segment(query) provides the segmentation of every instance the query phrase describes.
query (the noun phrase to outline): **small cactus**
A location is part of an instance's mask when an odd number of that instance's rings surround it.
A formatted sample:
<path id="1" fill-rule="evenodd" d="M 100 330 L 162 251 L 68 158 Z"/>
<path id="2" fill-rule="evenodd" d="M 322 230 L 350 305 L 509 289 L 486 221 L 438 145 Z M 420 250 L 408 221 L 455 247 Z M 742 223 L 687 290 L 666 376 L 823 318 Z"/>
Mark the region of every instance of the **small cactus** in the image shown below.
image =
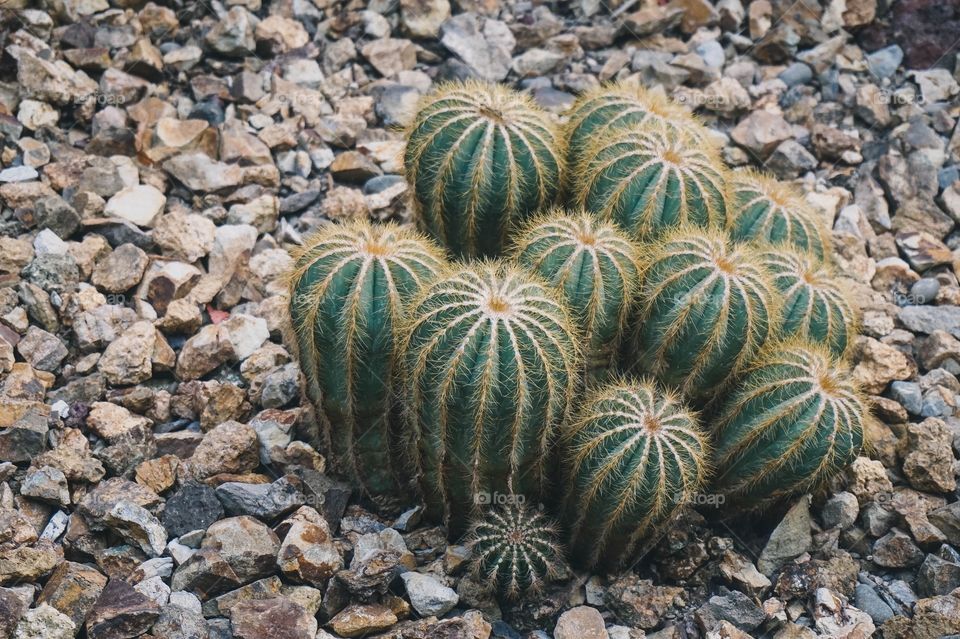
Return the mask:
<path id="1" fill-rule="evenodd" d="M 689 133 L 699 143 L 707 141 L 708 132 L 689 112 L 662 94 L 651 91 L 636 83 L 621 82 L 598 87 L 586 92 L 579 97 L 571 109 L 564 132 L 567 143 L 567 164 L 572 167 L 581 161 L 596 139 L 609 131 L 634 125 L 655 123 L 665 128 Z"/>
<path id="2" fill-rule="evenodd" d="M 849 294 L 824 266 L 819 263 L 812 257 L 780 246 L 777 250 L 765 252 L 761 257 L 764 265 L 773 276 L 773 283 L 782 294 L 784 299 L 781 316 L 780 334 L 801 337 L 826 345 L 835 356 L 843 356 L 853 339 L 857 322 L 854 308 L 848 300 Z"/>
<path id="3" fill-rule="evenodd" d="M 562 459 L 565 477 L 564 518 L 569 527 L 569 546 L 578 563 L 589 569 L 598 565 L 614 570 L 636 555 L 641 543 L 666 522 L 696 493 L 705 477 L 707 444 L 694 415 L 671 393 L 650 382 L 635 383 L 622 382 L 596 389 L 585 401 L 578 420 L 564 437 Z"/>
<path id="4" fill-rule="evenodd" d="M 577 170 L 581 181 L 573 188 L 578 205 L 602 218 L 611 220 L 638 239 L 655 238 L 668 230 L 684 225 L 706 228 L 722 228 L 726 223 L 726 170 L 713 148 L 698 142 L 688 134 L 653 125 L 638 125 L 613 131 L 593 140 Z"/>
<path id="5" fill-rule="evenodd" d="M 412 186 L 419 225 L 456 255 L 466 257 L 499 255 L 511 228 L 535 212 L 552 204 L 559 188 L 563 165 L 558 132 L 547 115 L 528 97 L 498 85 L 470 82 L 445 85 L 425 98 L 408 133 L 404 160 L 408 181 Z"/>
<path id="6" fill-rule="evenodd" d="M 844 367 L 818 345 L 796 341 L 769 349 L 751 368 L 721 411 L 715 438 L 716 487 L 736 506 L 752 509 L 788 496 L 811 491 L 856 458 L 863 444 L 864 403 Z"/>
<path id="7" fill-rule="evenodd" d="M 825 228 L 818 220 L 816 214 L 804 201 L 794 188 L 787 184 L 752 170 L 740 170 L 732 173 L 729 181 L 730 189 L 730 210 L 735 213 L 729 220 L 729 233 L 734 240 L 740 242 L 751 242 L 773 245 L 784 243 L 790 244 L 802 251 L 811 253 L 822 261 L 827 254 L 828 241 Z"/>
<path id="8" fill-rule="evenodd" d="M 476 513 L 484 495 L 507 494 L 540 501 L 547 482 L 550 446 L 559 426 L 565 421 L 578 375 L 579 364 L 574 329 L 563 304 L 550 288 L 517 267 L 500 261 L 464 267 L 432 285 L 411 311 L 405 341 L 406 406 L 419 443 L 421 480 L 429 515 L 447 522 L 451 535 L 456 536 Z"/>
<path id="9" fill-rule="evenodd" d="M 598 221 L 588 214 L 569 215 L 556 211 L 533 222 L 516 237 L 515 258 L 520 264 L 544 277 L 548 282 L 562 292 L 572 312 L 575 323 L 581 328 L 584 345 L 585 378 L 591 382 L 604 379 L 611 371 L 622 331 L 639 285 L 640 270 L 638 249 L 615 225 Z"/>
<path id="10" fill-rule="evenodd" d="M 691 400 L 709 400 L 727 385 L 732 376 L 751 360 L 776 329 L 779 310 L 772 282 L 757 253 L 747 246 L 733 246 L 721 232 L 681 229 L 672 233 L 653 249 L 649 265 L 645 271 L 641 297 L 640 321 L 637 329 L 634 355 L 643 370 L 656 376 L 663 383 L 677 387 Z"/>
<path id="11" fill-rule="evenodd" d="M 445 262 L 437 247 L 414 231 L 394 225 L 373 225 L 365 221 L 342 225 L 329 225 L 310 237 L 297 256 L 290 278 L 290 311 L 311 396 L 326 421 L 326 435 L 333 463 L 374 498 L 388 500 L 411 482 L 412 472 L 394 453 L 394 373 L 399 354 L 394 336 L 404 302 L 437 276 Z"/>
<path id="12" fill-rule="evenodd" d="M 467 543 L 472 552 L 472 569 L 475 578 L 482 583 L 491 584 L 499 596 L 507 600 L 516 600 L 523 596 L 537 595 L 545 585 L 567 573 L 556 527 L 540 510 L 527 509 L 521 503 L 489 508 L 472 526 Z"/>

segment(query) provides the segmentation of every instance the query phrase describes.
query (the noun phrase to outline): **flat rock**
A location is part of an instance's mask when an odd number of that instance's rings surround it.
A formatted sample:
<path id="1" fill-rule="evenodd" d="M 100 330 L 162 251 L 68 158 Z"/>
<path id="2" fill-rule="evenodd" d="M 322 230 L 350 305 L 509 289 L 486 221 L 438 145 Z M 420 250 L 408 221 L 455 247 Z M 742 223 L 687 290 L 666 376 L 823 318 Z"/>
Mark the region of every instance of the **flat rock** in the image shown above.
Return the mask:
<path id="1" fill-rule="evenodd" d="M 87 636 L 91 639 L 124 639 L 137 636 L 147 631 L 159 617 L 160 609 L 156 603 L 136 590 L 128 583 L 120 579 L 111 579 L 106 585 L 86 621 Z"/>
<path id="2" fill-rule="evenodd" d="M 155 186 L 143 184 L 125 188 L 115 194 L 107 201 L 104 211 L 105 216 L 121 218 L 141 227 L 151 227 L 157 217 L 164 209 L 166 202 L 166 197 Z"/>

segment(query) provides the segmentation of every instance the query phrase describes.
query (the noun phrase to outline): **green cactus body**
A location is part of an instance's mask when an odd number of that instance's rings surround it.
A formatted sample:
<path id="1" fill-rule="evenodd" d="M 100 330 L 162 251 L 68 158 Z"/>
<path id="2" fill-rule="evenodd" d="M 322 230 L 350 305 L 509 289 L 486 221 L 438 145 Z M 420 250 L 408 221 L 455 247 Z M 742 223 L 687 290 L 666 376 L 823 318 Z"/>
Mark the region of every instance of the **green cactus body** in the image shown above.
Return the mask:
<path id="1" fill-rule="evenodd" d="M 855 459 L 863 444 L 864 404 L 843 366 L 822 347 L 800 341 L 778 346 L 767 353 L 752 367 L 722 409 L 715 438 L 716 487 L 736 505 L 747 508 L 755 508 L 784 497 L 810 491 Z"/>
<path id="2" fill-rule="evenodd" d="M 413 475 L 408 464 L 397 458 L 394 448 L 397 420 L 390 417 L 394 406 L 395 365 L 400 357 L 394 337 L 403 304 L 437 276 L 445 262 L 438 249 L 416 232 L 393 225 L 372 225 L 366 221 L 344 225 L 329 225 L 310 238 L 297 257 L 291 279 L 290 317 L 298 339 L 302 366 L 309 380 L 310 394 L 327 423 L 326 435 L 334 465 L 358 484 L 369 495 L 384 502 L 409 485 Z"/>
<path id="3" fill-rule="evenodd" d="M 854 308 L 848 301 L 848 294 L 836 279 L 812 257 L 780 246 L 776 251 L 765 252 L 761 257 L 764 265 L 773 276 L 774 285 L 783 295 L 780 334 L 801 337 L 825 345 L 837 356 L 843 356 L 852 342 L 857 322 Z"/>
<path id="4" fill-rule="evenodd" d="M 513 504 L 489 509 L 472 527 L 467 543 L 473 554 L 472 564 L 474 576 L 481 583 L 492 584 L 498 595 L 507 600 L 515 600 L 523 596 L 535 595 L 548 583 L 560 577 L 566 570 L 556 528 L 541 511 L 526 508 L 522 505 Z"/>
<path id="5" fill-rule="evenodd" d="M 729 233 L 735 241 L 774 245 L 787 243 L 822 260 L 828 255 L 828 241 L 826 231 L 814 212 L 791 186 L 754 171 L 742 170 L 732 173 L 729 180 L 732 215 L 729 224 Z"/>
<path id="6" fill-rule="evenodd" d="M 559 187 L 563 166 L 558 133 L 548 116 L 528 97 L 497 85 L 471 82 L 447 85 L 425 98 L 409 131 L 404 161 L 408 180 L 412 186 L 419 225 L 455 254 L 464 257 L 500 255 L 511 226 L 553 203 Z"/>
<path id="7" fill-rule="evenodd" d="M 567 143 L 567 162 L 570 167 L 576 166 L 582 160 L 598 138 L 610 131 L 641 124 L 657 124 L 667 129 L 690 134 L 700 145 L 708 142 L 708 131 L 684 109 L 662 94 L 650 91 L 638 84 L 615 83 L 595 88 L 582 94 L 571 109 L 564 133 Z"/>
<path id="8" fill-rule="evenodd" d="M 758 255 L 747 246 L 732 246 L 720 232 L 681 229 L 668 236 L 654 249 L 649 267 L 645 270 L 635 354 L 641 369 L 654 375 L 665 384 L 678 387 L 690 400 L 709 400 L 726 386 L 732 376 L 753 358 L 776 328 L 779 309 L 771 280 Z"/>
<path id="9" fill-rule="evenodd" d="M 568 215 L 558 211 L 536 221 L 519 234 L 516 241 L 515 258 L 520 264 L 542 276 L 563 294 L 582 335 L 586 380 L 592 382 L 605 379 L 611 373 L 618 344 L 635 294 L 638 289 L 640 268 L 637 247 L 614 225 L 598 221 L 588 214 Z"/>
<path id="10" fill-rule="evenodd" d="M 565 421 L 575 385 L 579 366 L 573 329 L 564 306 L 551 289 L 520 269 L 499 261 L 466 267 L 432 285 L 411 311 L 405 349 L 408 413 L 419 440 L 421 480 L 429 516 L 443 518 L 453 536 L 460 534 L 485 498 L 494 494 L 521 495 L 540 502 L 546 482 L 550 458 L 548 451 L 558 427 Z"/>
<path id="11" fill-rule="evenodd" d="M 652 239 L 671 229 L 684 225 L 706 228 L 722 228 L 726 223 L 726 172 L 714 149 L 695 140 L 688 135 L 657 126 L 641 125 L 611 132 L 594 140 L 585 160 L 578 168 L 579 183 L 574 190 L 578 205 L 604 219 L 611 220 L 638 239 Z"/>
<path id="12" fill-rule="evenodd" d="M 641 544 L 670 519 L 696 493 L 705 477 L 707 444 L 694 415 L 672 394 L 649 382 L 614 384 L 597 389 L 586 399 L 578 420 L 564 437 L 562 459 L 565 478 L 564 519 L 568 524 L 570 549 L 577 562 L 588 569 L 598 565 L 608 569 L 616 569 L 635 556 Z"/>

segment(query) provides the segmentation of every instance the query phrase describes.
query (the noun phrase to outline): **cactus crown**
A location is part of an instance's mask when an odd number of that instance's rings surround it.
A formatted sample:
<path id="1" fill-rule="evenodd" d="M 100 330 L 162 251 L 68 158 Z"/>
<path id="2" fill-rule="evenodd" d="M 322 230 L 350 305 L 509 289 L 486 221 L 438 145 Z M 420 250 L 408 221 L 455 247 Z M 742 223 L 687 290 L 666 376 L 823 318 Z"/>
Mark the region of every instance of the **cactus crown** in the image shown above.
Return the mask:
<path id="1" fill-rule="evenodd" d="M 654 248 L 649 266 L 645 270 L 640 312 L 641 320 L 636 337 L 640 364 L 666 384 L 677 386 L 689 399 L 708 399 L 724 388 L 730 379 L 754 357 L 778 325 L 779 309 L 772 282 L 757 253 L 748 247 L 731 245 L 721 232 L 680 229 L 667 236 Z"/>
<path id="2" fill-rule="evenodd" d="M 458 256 L 494 256 L 498 254 L 512 225 L 552 203 L 556 196 L 563 168 L 560 138 L 553 123 L 531 98 L 498 85 L 472 81 L 444 85 L 422 100 L 417 116 L 408 131 L 404 161 L 421 226 Z"/>
<path id="3" fill-rule="evenodd" d="M 774 285 L 782 294 L 784 299 L 780 334 L 800 337 L 824 344 L 837 356 L 843 356 L 852 342 L 858 322 L 854 308 L 848 301 L 849 295 L 841 283 L 832 276 L 828 269 L 811 256 L 780 246 L 776 251 L 769 251 L 762 254 L 761 258 L 767 270 L 773 274 Z"/>
<path id="4" fill-rule="evenodd" d="M 472 527 L 467 542 L 473 553 L 473 573 L 478 580 L 492 583 L 500 596 L 511 601 L 525 595 L 538 593 L 545 584 L 558 578 L 565 572 L 562 549 L 557 539 L 559 535 L 554 524 L 540 511 L 527 508 L 519 504 L 489 508 Z"/>
<path id="5" fill-rule="evenodd" d="M 586 399 L 577 421 L 564 438 L 564 463 L 566 474 L 564 513 L 570 524 L 570 542 L 574 555 L 587 567 L 600 563 L 608 567 L 617 567 L 634 555 L 639 543 L 665 521 L 699 489 L 707 470 L 707 443 L 697 423 L 695 414 L 686 408 L 673 393 L 647 381 L 635 383 L 620 382 L 598 389 Z"/>
<path id="6" fill-rule="evenodd" d="M 638 125 L 614 131 L 593 140 L 578 171 L 581 180 L 575 188 L 577 203 L 588 211 L 615 222 L 626 231 L 641 239 L 655 238 L 667 230 L 686 224 L 702 228 L 721 227 L 726 223 L 726 171 L 713 148 L 697 143 L 689 134 L 652 125 Z"/>
<path id="7" fill-rule="evenodd" d="M 649 90 L 636 83 L 617 82 L 592 89 L 581 95 L 572 108 L 564 131 L 568 146 L 568 165 L 572 167 L 583 159 L 594 141 L 609 131 L 639 124 L 656 124 L 666 129 L 689 132 L 699 143 L 706 139 L 707 132 L 690 113 L 661 93 Z"/>
<path id="8" fill-rule="evenodd" d="M 422 477 L 429 510 L 442 513 L 454 532 L 476 511 L 477 496 L 485 492 L 521 494 L 538 500 L 545 486 L 549 459 L 548 448 L 557 429 L 566 419 L 577 379 L 579 363 L 574 330 L 564 305 L 546 284 L 507 262 L 488 262 L 462 268 L 428 288 L 411 312 L 405 345 L 408 407 L 421 445 Z"/>
<path id="9" fill-rule="evenodd" d="M 735 241 L 754 242 L 769 244 L 789 243 L 801 251 L 810 253 L 822 260 L 826 257 L 829 244 L 825 228 L 819 221 L 816 214 L 793 187 L 754 170 L 740 170 L 732 173 L 730 180 L 730 195 L 732 215 L 729 224 L 729 232 Z"/>
<path id="10" fill-rule="evenodd" d="M 391 455 L 389 416 L 393 402 L 394 368 L 399 358 L 393 332 L 401 322 L 403 303 L 439 274 L 445 262 L 438 248 L 413 230 L 392 224 L 374 225 L 366 221 L 341 225 L 328 225 L 307 239 L 302 249 L 295 256 L 295 265 L 289 277 L 291 318 L 299 343 L 302 367 L 307 377 L 310 394 L 326 419 L 326 436 L 335 464 L 374 496 L 398 489 L 396 478 L 406 474 Z"/>
<path id="11" fill-rule="evenodd" d="M 637 249 L 621 231 L 611 224 L 602 222 L 587 214 L 568 215 L 560 211 L 555 211 L 542 218 L 535 220 L 519 233 L 515 241 L 514 256 L 519 263 L 544 277 L 552 285 L 561 291 L 573 314 L 576 324 L 581 327 L 585 345 L 585 367 L 588 380 L 603 379 L 611 369 L 617 344 L 639 286 L 640 263 Z"/>
<path id="12" fill-rule="evenodd" d="M 719 416 L 716 436 L 717 488 L 747 507 L 756 507 L 786 496 L 810 491 L 853 460 L 863 445 L 864 402 L 846 370 L 823 347 L 801 340 L 793 340 L 768 349 L 749 370 Z"/>

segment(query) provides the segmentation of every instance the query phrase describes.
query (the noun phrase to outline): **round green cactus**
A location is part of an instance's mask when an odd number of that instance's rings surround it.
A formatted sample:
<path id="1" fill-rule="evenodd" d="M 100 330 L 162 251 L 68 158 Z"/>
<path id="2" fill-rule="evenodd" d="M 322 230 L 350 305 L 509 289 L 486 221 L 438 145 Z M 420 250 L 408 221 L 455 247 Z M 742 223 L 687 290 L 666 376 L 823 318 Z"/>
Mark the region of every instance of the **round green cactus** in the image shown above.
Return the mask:
<path id="1" fill-rule="evenodd" d="M 326 422 L 326 436 L 334 465 L 358 484 L 369 495 L 383 503 L 408 490 L 412 475 L 409 464 L 399 459 L 394 449 L 397 420 L 393 419 L 395 367 L 400 355 L 393 335 L 400 320 L 404 301 L 415 295 L 438 275 L 445 262 L 438 248 L 412 230 L 393 225 L 373 225 L 365 221 L 342 225 L 328 225 L 308 239 L 296 258 L 290 278 L 290 314 L 298 341 L 302 367 L 309 381 L 310 394 Z"/>
<path id="2" fill-rule="evenodd" d="M 641 369 L 654 375 L 666 384 L 676 386 L 691 400 L 709 400 L 726 386 L 732 376 L 750 361 L 776 329 L 779 311 L 778 297 L 758 254 L 748 247 L 732 245 L 720 231 L 681 229 L 667 236 L 654 248 L 649 265 L 645 271 L 641 297 L 641 307 L 634 354 Z"/>
<path id="3" fill-rule="evenodd" d="M 597 139 L 609 131 L 640 124 L 656 124 L 670 130 L 689 133 L 699 145 L 707 143 L 709 133 L 690 113 L 661 93 L 651 91 L 636 83 L 619 82 L 598 87 L 587 91 L 579 97 L 570 110 L 569 118 L 564 130 L 564 136 L 567 142 L 567 163 L 572 167 L 582 161 Z"/>
<path id="4" fill-rule="evenodd" d="M 547 482 L 550 445 L 559 426 L 566 420 L 579 369 L 575 332 L 565 308 L 553 290 L 519 268 L 501 261 L 465 267 L 431 285 L 410 313 L 405 342 L 406 405 L 419 442 L 421 480 L 429 516 L 444 518 L 452 535 L 457 535 L 492 494 L 523 495 L 528 499 L 540 501 Z"/>
<path id="5" fill-rule="evenodd" d="M 602 218 L 611 220 L 638 239 L 656 238 L 664 232 L 682 225 L 721 229 L 726 223 L 726 170 L 713 148 L 697 141 L 688 134 L 656 125 L 636 125 L 628 128 L 613 130 L 593 140 L 577 170 L 580 182 L 572 189 L 578 205 Z"/>
<path id="6" fill-rule="evenodd" d="M 618 344 L 639 284 L 640 265 L 637 247 L 614 225 L 602 222 L 587 214 L 568 215 L 559 210 L 532 223 L 517 235 L 514 257 L 520 264 L 542 276 L 562 293 L 572 312 L 575 322 L 582 330 L 586 380 L 590 382 L 605 379 L 611 372 Z"/>
<path id="7" fill-rule="evenodd" d="M 564 437 L 561 459 L 565 477 L 565 495 L 562 511 L 569 528 L 569 545 L 576 561 L 588 569 L 599 565 L 614 570 L 636 555 L 641 543 L 651 537 L 651 533 L 671 519 L 692 498 L 705 479 L 707 444 L 694 415 L 673 394 L 650 382 L 627 383 L 621 382 L 597 389 L 585 401 L 578 420 Z"/>
<path id="8" fill-rule="evenodd" d="M 800 341 L 778 346 L 769 350 L 749 371 L 721 411 L 715 438 L 716 488 L 736 505 L 752 509 L 787 496 L 808 492 L 853 461 L 859 453 L 863 444 L 864 402 L 841 363 L 833 359 L 823 347 Z"/>
<path id="9" fill-rule="evenodd" d="M 455 254 L 464 257 L 499 255 L 512 226 L 553 203 L 557 195 L 563 168 L 561 145 L 557 130 L 547 114 L 536 106 L 531 98 L 498 85 L 470 82 L 445 85 L 425 98 L 408 133 L 404 160 L 408 181 L 412 186 L 419 225 Z"/>
<path id="10" fill-rule="evenodd" d="M 791 186 L 752 170 L 740 170 L 732 173 L 729 179 L 731 210 L 734 214 L 730 216 L 728 232 L 735 241 L 775 245 L 780 244 L 791 244 L 801 251 L 808 252 L 822 260 L 827 256 L 829 243 L 824 226 L 819 222 L 816 214 Z"/>
<path id="11" fill-rule="evenodd" d="M 857 319 L 853 305 L 849 301 L 849 294 L 824 266 L 807 254 L 802 254 L 784 247 L 780 247 L 776 250 L 763 253 L 761 257 L 764 265 L 773 276 L 774 285 L 782 293 L 784 300 L 781 316 L 781 334 L 805 338 L 826 345 L 836 356 L 843 356 L 853 340 Z"/>
<path id="12" fill-rule="evenodd" d="M 515 600 L 524 596 L 536 595 L 548 583 L 557 579 L 566 572 L 562 549 L 558 541 L 558 532 L 553 523 L 539 510 L 528 509 L 520 503 L 491 508 L 472 526 L 467 544 L 473 554 L 472 565 L 473 574 L 478 581 L 492 585 L 498 595 L 507 600 Z"/>

